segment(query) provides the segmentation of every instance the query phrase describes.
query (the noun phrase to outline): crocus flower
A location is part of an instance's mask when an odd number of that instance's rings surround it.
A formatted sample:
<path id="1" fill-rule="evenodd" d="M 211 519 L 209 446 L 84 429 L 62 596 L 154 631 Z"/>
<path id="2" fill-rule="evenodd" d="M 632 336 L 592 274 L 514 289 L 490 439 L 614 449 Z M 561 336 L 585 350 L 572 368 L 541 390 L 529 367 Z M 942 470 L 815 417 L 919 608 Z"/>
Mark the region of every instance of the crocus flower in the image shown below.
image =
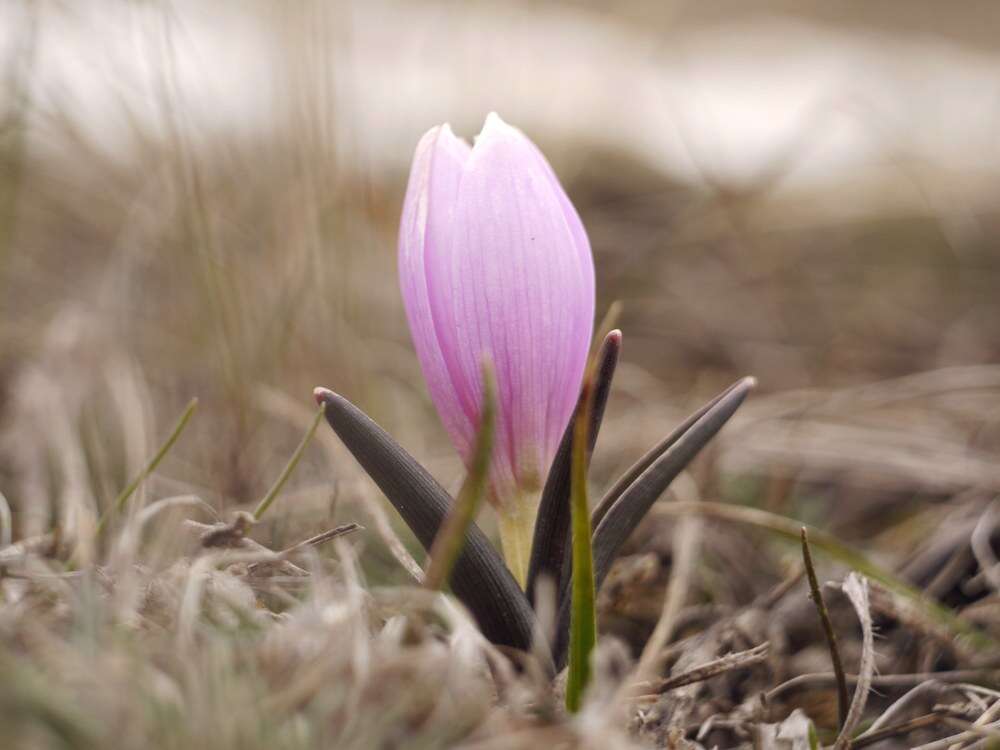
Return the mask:
<path id="1" fill-rule="evenodd" d="M 520 582 L 524 583 L 540 490 L 578 397 L 592 333 L 594 309 L 594 268 L 588 238 L 579 217 L 544 156 L 525 135 L 490 113 L 473 147 L 458 139 L 447 124 L 430 129 L 417 145 L 403 211 L 399 241 L 400 284 L 413 341 L 434 404 L 459 454 L 469 463 L 481 411 L 483 361 L 488 358 L 496 372 L 498 417 L 490 475 L 490 499 L 498 513 L 501 541 L 507 563 Z"/>

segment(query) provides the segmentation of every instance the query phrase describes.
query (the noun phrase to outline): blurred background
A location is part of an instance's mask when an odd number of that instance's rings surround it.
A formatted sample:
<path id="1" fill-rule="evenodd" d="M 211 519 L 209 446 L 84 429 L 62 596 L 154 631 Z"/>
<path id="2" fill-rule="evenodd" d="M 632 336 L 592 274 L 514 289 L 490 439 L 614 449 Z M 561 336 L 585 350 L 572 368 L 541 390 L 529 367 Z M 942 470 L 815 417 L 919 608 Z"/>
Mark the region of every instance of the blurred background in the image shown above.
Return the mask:
<path id="1" fill-rule="evenodd" d="M 985 0 L 946 6 L 931 0 L 884 2 L 357 2 L 231 0 L 158 2 L 5 0 L 0 11 L 0 489 L 12 510 L 16 537 L 89 524 L 159 445 L 189 398 L 199 397 L 199 412 L 142 497 L 196 495 L 217 512 L 251 507 L 272 484 L 312 417 L 311 388 L 329 386 L 362 406 L 452 488 L 463 474 L 429 401 L 406 329 L 395 272 L 397 224 L 412 151 L 423 131 L 443 121 L 470 140 L 492 109 L 526 132 L 550 158 L 590 232 L 597 267 L 599 315 L 614 299 L 623 301 L 624 357 L 592 473 L 600 489 L 695 406 L 741 375 L 755 374 L 761 386 L 708 455 L 712 479 L 683 486 L 709 499 L 748 503 L 821 524 L 857 545 L 897 559 L 972 501 L 978 511 L 1000 484 L 1000 252 L 994 236 L 1000 223 L 1000 4 Z M 261 535 L 294 540 L 347 519 L 376 529 L 359 540 L 372 575 L 403 577 L 383 544 L 395 519 L 325 426 Z M 735 577 L 718 597 L 744 598 L 774 583 Z M 745 551 L 738 543 L 713 553 L 735 559 Z"/>

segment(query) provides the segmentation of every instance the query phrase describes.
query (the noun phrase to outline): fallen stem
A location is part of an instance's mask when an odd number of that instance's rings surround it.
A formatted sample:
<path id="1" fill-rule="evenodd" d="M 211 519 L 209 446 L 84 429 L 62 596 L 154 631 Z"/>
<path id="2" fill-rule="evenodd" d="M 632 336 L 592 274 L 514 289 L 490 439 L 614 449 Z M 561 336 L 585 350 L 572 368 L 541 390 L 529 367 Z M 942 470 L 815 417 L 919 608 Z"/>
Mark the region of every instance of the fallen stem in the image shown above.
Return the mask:
<path id="1" fill-rule="evenodd" d="M 770 645 L 768 641 L 750 649 L 728 654 L 676 675 L 671 676 L 655 682 L 642 682 L 633 684 L 630 690 L 649 692 L 633 697 L 633 701 L 640 701 L 657 699 L 665 692 L 709 679 L 734 670 L 748 668 L 764 662 L 768 658 Z"/>
<path id="2" fill-rule="evenodd" d="M 361 525 L 355 522 L 351 522 L 326 531 L 309 538 L 283 550 L 278 553 L 281 557 L 286 557 L 306 548 L 320 545 L 338 537 L 363 529 Z"/>
<path id="3" fill-rule="evenodd" d="M 942 718 L 939 713 L 933 712 L 909 720 L 905 722 L 876 731 L 855 740 L 852 745 L 852 750 L 857 750 L 890 738 L 906 734 L 918 729 L 929 727 L 941 722 Z"/>

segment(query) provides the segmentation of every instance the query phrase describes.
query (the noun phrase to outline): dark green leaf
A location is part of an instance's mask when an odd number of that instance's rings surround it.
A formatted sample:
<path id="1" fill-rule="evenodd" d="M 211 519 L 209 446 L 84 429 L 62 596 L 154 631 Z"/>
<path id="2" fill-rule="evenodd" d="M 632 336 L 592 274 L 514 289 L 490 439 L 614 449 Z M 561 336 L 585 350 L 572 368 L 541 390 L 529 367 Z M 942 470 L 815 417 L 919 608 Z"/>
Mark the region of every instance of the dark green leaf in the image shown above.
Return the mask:
<path id="1" fill-rule="evenodd" d="M 593 542 L 595 588 L 599 590 L 621 546 L 642 519 L 659 496 L 732 416 L 755 385 L 754 378 L 744 378 L 693 415 L 630 470 L 626 476 L 635 475 L 635 479 L 608 504 L 596 525 Z M 560 603 L 553 654 L 557 667 L 562 667 L 565 658 L 570 616 L 570 597 L 562 596 Z M 645 465 L 641 471 L 636 471 L 636 467 Z M 615 488 L 624 483 L 620 479 Z M 652 455 L 660 448 L 659 455 Z"/>
<path id="2" fill-rule="evenodd" d="M 393 505 L 424 547 L 429 550 L 438 531 L 451 506 L 451 497 L 423 467 L 362 411 L 341 396 L 324 389 L 317 389 L 316 398 L 326 403 L 325 415 L 331 426 L 361 465 Z M 486 638 L 496 644 L 526 650 L 530 648 L 534 617 L 528 601 L 501 558 L 477 525 L 471 524 L 461 553 L 453 568 L 450 581 L 453 592 L 472 613 Z"/>
<path id="3" fill-rule="evenodd" d="M 726 391 L 635 480 L 608 509 L 597 525 L 594 533 L 595 577 L 599 588 L 621 546 L 645 515 L 655 501 L 735 413 L 755 384 L 753 378 L 745 378 Z"/>
<path id="4" fill-rule="evenodd" d="M 574 415 L 566 429 L 544 486 L 535 525 L 526 590 L 530 601 L 534 602 L 535 590 L 539 576 L 546 575 L 554 580 L 557 592 L 564 592 L 568 583 L 568 561 L 566 551 L 570 538 L 570 498 L 572 450 L 576 416 L 584 406 L 582 394 Z M 592 408 L 590 413 L 587 452 L 588 465 L 599 432 L 621 348 L 622 336 L 620 331 L 614 329 L 605 338 L 597 355 Z"/>
<path id="5" fill-rule="evenodd" d="M 667 450 L 692 428 L 692 426 L 720 402 L 735 390 L 741 388 L 748 380 L 744 379 L 734 384 L 692 414 L 668 435 L 645 454 L 619 478 L 598 504 L 592 515 L 592 526 L 596 529 L 607 512 L 619 498 L 635 481 L 648 468 Z"/>

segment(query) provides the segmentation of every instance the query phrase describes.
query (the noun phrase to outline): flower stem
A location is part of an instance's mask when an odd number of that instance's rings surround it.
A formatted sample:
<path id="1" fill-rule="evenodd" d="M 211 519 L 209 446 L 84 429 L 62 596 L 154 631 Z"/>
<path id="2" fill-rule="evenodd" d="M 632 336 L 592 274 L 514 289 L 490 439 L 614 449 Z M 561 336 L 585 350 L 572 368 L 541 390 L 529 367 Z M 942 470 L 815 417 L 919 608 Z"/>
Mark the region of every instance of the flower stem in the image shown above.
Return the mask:
<path id="1" fill-rule="evenodd" d="M 536 505 L 529 493 L 520 493 L 508 501 L 498 512 L 498 526 L 503 556 L 516 581 L 524 589 L 526 582 L 534 530 Z"/>

